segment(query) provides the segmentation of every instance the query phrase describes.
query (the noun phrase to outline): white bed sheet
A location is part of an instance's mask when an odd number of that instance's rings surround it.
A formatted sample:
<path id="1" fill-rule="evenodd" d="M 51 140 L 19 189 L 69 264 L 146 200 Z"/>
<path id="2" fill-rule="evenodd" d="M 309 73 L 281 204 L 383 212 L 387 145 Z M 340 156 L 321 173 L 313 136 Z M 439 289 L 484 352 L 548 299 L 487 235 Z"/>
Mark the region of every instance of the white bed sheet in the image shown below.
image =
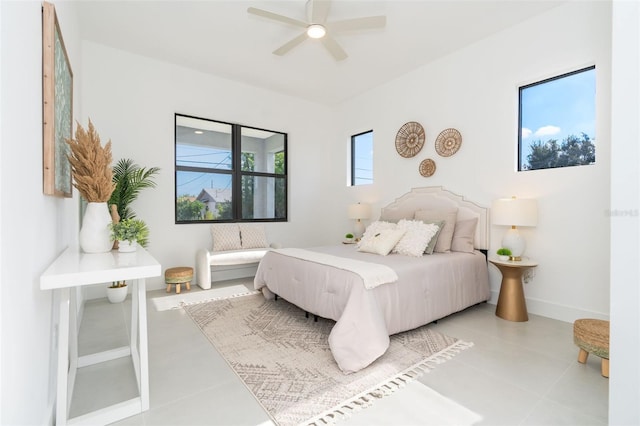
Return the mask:
<path id="1" fill-rule="evenodd" d="M 489 299 L 490 293 L 486 256 L 477 251 L 473 253 L 460 253 L 456 252 L 428 255 L 417 258 L 395 254 L 384 256 L 359 252 L 354 244 L 310 248 L 310 250 L 389 266 L 398 274 L 398 282 L 385 284 L 370 290 L 365 289 L 361 277 L 352 272 L 269 251 L 260 263 L 254 281 L 254 287 L 263 291 L 267 298 L 274 293 L 305 310 L 321 317 L 333 319 L 336 323 L 329 337 L 329 344 L 333 355 L 339 367 L 346 373 L 354 372 L 364 368 L 381 356 L 388 348 L 390 335 L 415 328 Z"/>

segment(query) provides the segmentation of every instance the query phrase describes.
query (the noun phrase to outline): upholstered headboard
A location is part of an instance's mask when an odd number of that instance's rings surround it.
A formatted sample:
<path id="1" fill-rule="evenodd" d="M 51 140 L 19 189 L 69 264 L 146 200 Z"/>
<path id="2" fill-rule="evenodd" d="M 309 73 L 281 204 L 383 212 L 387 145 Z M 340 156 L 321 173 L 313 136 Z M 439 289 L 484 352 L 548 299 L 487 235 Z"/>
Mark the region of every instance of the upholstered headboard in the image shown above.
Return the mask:
<path id="1" fill-rule="evenodd" d="M 443 187 L 438 186 L 436 187 L 430 187 L 414 188 L 409 192 L 396 199 L 395 201 L 381 209 L 380 220 L 396 222 L 402 219 L 413 219 L 416 211 L 424 209 L 445 209 L 454 207 L 458 209 L 457 221 L 478 218 L 478 222 L 474 239 L 474 248 L 481 250 L 488 250 L 489 246 L 489 236 L 488 209 L 468 200 L 461 196 L 444 189 Z"/>

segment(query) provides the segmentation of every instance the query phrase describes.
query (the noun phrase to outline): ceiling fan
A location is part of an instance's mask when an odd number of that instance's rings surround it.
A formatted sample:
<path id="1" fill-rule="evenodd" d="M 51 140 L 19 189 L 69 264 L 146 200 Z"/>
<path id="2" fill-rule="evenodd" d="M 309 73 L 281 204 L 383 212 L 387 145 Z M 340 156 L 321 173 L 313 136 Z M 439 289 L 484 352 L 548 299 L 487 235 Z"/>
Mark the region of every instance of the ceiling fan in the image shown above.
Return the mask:
<path id="1" fill-rule="evenodd" d="M 248 8 L 248 13 L 304 29 L 302 33 L 272 52 L 280 57 L 309 38 L 319 39 L 336 61 L 344 60 L 348 55 L 333 37 L 334 34 L 355 30 L 383 28 L 386 23 L 386 16 L 373 16 L 326 22 L 331 5 L 331 0 L 309 0 L 305 3 L 307 22 L 253 7 Z"/>

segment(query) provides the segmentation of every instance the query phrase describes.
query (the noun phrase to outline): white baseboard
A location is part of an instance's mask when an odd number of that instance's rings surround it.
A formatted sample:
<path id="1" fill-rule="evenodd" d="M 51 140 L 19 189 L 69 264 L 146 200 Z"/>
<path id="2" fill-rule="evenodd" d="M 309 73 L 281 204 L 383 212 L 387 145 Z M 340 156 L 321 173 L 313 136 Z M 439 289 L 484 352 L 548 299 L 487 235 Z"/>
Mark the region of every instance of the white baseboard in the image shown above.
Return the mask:
<path id="1" fill-rule="evenodd" d="M 592 318 L 596 319 L 609 320 L 609 315 L 604 313 L 586 310 L 572 306 L 563 305 L 543 300 L 532 298 L 526 298 L 527 311 L 531 314 L 539 315 L 545 317 L 562 321 L 572 323 L 577 319 L 584 318 Z M 488 303 L 496 305 L 497 303 L 499 292 L 492 290 L 491 293 L 491 298 Z"/>

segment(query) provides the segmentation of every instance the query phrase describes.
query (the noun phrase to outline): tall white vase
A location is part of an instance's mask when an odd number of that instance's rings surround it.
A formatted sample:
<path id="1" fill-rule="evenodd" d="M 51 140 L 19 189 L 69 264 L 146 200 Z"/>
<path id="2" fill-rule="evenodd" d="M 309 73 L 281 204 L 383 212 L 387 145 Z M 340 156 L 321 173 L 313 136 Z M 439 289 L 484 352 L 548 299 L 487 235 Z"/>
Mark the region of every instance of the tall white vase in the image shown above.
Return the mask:
<path id="1" fill-rule="evenodd" d="M 108 252 L 112 249 L 113 243 L 110 237 L 110 232 L 109 225 L 112 220 L 106 202 L 89 202 L 86 208 L 79 236 L 81 249 L 87 253 L 103 253 Z"/>

